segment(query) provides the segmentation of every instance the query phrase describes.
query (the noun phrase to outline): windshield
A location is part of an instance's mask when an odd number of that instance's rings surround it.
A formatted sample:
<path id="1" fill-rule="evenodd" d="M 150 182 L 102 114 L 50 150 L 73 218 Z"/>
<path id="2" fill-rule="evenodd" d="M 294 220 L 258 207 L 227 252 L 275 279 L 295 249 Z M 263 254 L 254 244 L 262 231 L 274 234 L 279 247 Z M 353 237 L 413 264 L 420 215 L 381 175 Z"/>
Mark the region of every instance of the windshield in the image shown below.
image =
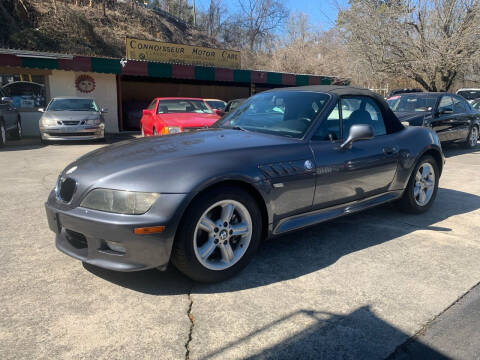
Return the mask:
<path id="1" fill-rule="evenodd" d="M 464 91 L 458 91 L 457 94 L 463 97 L 468 100 L 473 100 L 479 98 L 480 98 L 480 90 L 466 90 Z"/>
<path id="2" fill-rule="evenodd" d="M 178 100 L 160 100 L 158 103 L 157 114 L 177 113 L 202 113 L 213 114 L 212 110 L 201 100 L 184 100 L 180 99 Z"/>
<path id="3" fill-rule="evenodd" d="M 48 106 L 47 111 L 98 111 L 98 108 L 95 102 L 91 99 L 53 99 Z"/>
<path id="4" fill-rule="evenodd" d="M 392 111 L 397 112 L 428 112 L 432 111 L 435 106 L 437 99 L 436 97 L 431 97 L 423 95 L 406 94 L 404 95 L 398 95 L 388 98 L 387 102 Z"/>
<path id="5" fill-rule="evenodd" d="M 213 109 L 217 109 L 222 110 L 225 108 L 226 104 L 222 101 L 214 101 L 208 100 L 210 101 L 206 101 L 209 106 Z"/>
<path id="6" fill-rule="evenodd" d="M 283 136 L 297 138 L 301 138 L 314 120 L 324 107 L 329 98 L 328 94 L 311 92 L 291 91 L 276 91 L 258 94 L 254 96 L 216 123 L 216 127 L 232 128 L 249 131 L 268 133 Z"/>

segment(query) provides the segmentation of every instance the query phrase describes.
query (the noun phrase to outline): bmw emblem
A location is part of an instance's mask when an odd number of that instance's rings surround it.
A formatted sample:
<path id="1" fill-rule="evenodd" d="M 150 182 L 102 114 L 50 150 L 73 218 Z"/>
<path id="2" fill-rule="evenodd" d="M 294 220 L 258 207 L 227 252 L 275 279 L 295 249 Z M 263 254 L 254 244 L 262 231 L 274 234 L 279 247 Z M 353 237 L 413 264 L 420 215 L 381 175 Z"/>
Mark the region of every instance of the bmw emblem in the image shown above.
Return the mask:
<path id="1" fill-rule="evenodd" d="M 312 170 L 313 166 L 312 162 L 310 160 L 306 160 L 304 164 L 304 168 L 309 171 L 310 170 Z"/>

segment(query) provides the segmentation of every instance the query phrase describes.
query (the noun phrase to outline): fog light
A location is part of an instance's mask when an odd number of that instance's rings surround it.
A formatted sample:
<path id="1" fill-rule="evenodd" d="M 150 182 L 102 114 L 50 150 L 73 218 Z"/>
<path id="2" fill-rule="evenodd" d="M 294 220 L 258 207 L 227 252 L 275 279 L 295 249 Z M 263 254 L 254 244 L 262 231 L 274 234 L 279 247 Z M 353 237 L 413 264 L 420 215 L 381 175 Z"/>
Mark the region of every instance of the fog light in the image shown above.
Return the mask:
<path id="1" fill-rule="evenodd" d="M 112 250 L 116 252 L 122 253 L 126 253 L 126 249 L 122 246 L 117 243 L 112 241 L 107 241 L 106 239 L 106 243 L 108 247 Z"/>

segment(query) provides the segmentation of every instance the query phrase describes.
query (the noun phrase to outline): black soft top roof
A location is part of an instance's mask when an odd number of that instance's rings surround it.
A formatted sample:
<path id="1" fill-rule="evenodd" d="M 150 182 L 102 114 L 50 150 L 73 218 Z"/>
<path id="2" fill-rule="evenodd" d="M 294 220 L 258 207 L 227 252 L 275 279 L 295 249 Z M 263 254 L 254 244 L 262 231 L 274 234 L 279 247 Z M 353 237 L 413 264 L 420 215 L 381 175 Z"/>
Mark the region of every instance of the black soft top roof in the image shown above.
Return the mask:
<path id="1" fill-rule="evenodd" d="M 435 96 L 433 97 L 438 97 L 442 95 L 455 95 L 455 94 L 444 92 L 417 92 L 413 93 L 404 93 L 393 95 L 394 96 L 407 96 L 416 97 L 414 96 L 421 97 L 430 97 Z"/>
<path id="2" fill-rule="evenodd" d="M 367 96 L 373 98 L 380 108 L 386 127 L 387 133 L 393 133 L 404 129 L 404 127 L 390 108 L 383 97 L 367 89 L 347 86 L 331 85 L 312 85 L 310 86 L 282 88 L 278 88 L 270 91 L 306 91 L 328 93 L 334 94 L 339 97 L 346 96 Z"/>

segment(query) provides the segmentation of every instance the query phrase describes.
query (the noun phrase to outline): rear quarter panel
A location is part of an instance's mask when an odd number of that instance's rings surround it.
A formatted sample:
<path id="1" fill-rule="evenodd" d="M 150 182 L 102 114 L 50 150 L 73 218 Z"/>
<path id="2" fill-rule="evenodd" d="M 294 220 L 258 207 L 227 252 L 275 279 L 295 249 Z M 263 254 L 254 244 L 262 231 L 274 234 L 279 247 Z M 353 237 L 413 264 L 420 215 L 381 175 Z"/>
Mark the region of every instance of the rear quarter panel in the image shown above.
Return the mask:
<path id="1" fill-rule="evenodd" d="M 432 130 L 422 127 L 408 127 L 403 130 L 391 135 L 393 143 L 399 146 L 399 159 L 397 172 L 391 186 L 391 190 L 400 190 L 405 188 L 416 164 L 424 154 L 430 151 L 436 152 L 441 159 L 439 166 L 440 170 L 443 170 L 444 158 L 443 153 L 438 135 Z"/>

